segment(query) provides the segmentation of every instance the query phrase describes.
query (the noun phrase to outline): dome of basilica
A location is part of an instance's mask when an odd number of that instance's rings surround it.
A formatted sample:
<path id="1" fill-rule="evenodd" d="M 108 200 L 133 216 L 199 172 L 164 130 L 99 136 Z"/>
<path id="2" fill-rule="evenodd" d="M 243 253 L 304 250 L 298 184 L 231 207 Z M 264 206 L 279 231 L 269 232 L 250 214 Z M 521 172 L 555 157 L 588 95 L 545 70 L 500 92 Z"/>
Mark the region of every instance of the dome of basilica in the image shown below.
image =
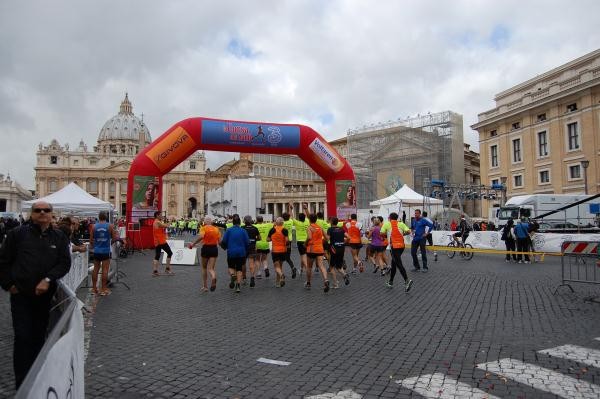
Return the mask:
<path id="1" fill-rule="evenodd" d="M 132 105 L 128 98 L 128 94 L 126 94 L 124 99 L 121 104 L 119 113 L 108 120 L 102 128 L 98 137 L 98 143 L 109 140 L 127 140 L 140 141 L 140 133 L 144 133 L 144 144 L 149 144 L 152 140 L 149 131 L 143 121 L 136 117 L 132 111 Z"/>

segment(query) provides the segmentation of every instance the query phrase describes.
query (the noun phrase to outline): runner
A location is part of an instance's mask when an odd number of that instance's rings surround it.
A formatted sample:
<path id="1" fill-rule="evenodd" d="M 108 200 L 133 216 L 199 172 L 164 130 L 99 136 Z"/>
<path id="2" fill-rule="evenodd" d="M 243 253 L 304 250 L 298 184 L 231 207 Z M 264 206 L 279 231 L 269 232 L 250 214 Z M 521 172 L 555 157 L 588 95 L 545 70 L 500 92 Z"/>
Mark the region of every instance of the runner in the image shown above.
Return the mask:
<path id="1" fill-rule="evenodd" d="M 104 296 L 108 295 L 112 292 L 108 288 L 108 273 L 110 265 L 111 255 L 111 240 L 116 240 L 118 236 L 112 225 L 107 222 L 108 217 L 106 212 L 99 212 L 98 221 L 92 228 L 90 238 L 90 250 L 93 250 L 94 256 L 94 266 L 92 276 L 92 292 Z M 101 288 L 99 292 L 97 289 L 97 281 L 100 268 L 102 269 L 101 280 Z M 33 250 L 29 248 L 27 250 Z"/>
<path id="2" fill-rule="evenodd" d="M 284 221 L 282 217 L 278 217 L 274 227 L 268 232 L 267 240 L 272 243 L 272 259 L 276 275 L 276 282 L 275 286 L 279 288 L 285 286 L 285 277 L 282 270 L 283 262 L 287 256 L 287 245 L 289 240 L 288 232 L 283 225 Z"/>
<path id="3" fill-rule="evenodd" d="M 292 250 L 291 246 L 293 238 L 292 231 L 294 223 L 290 219 L 290 213 L 285 212 L 282 214 L 283 220 L 283 224 L 284 228 L 288 231 L 288 235 L 287 248 L 286 257 L 285 261 L 289 264 L 291 271 L 291 275 L 292 279 L 295 279 L 297 275 L 297 269 L 291 259 L 291 250 Z"/>
<path id="4" fill-rule="evenodd" d="M 306 241 L 308 237 L 307 230 L 309 225 L 309 221 L 307 220 L 308 208 L 306 204 L 303 204 L 303 213 L 298 214 L 298 219 L 294 219 L 294 213 L 293 206 L 290 205 L 290 212 L 292 217 L 292 221 L 296 232 L 296 237 L 297 247 L 300 255 L 301 263 L 301 274 L 305 272 L 307 264 L 306 247 Z"/>
<path id="5" fill-rule="evenodd" d="M 432 228 L 428 233 L 426 237 L 428 247 L 429 246 L 433 246 L 433 238 L 432 231 L 436 229 L 434 224 L 432 220 L 428 217 L 428 213 L 427 211 L 423 211 L 422 216 L 423 214 L 423 218 L 430 222 L 433 227 Z M 438 261 L 438 256 L 436 251 L 434 249 L 433 253 L 434 257 L 434 261 Z"/>
<path id="6" fill-rule="evenodd" d="M 366 246 L 365 257 L 364 262 L 369 261 L 373 264 L 373 273 L 376 273 L 379 269 L 378 265 L 376 264 L 375 257 L 374 259 L 375 254 L 372 248 L 372 244 L 370 243 Z M 377 218 L 377 216 L 373 216 L 370 220 L 370 225 L 366 228 L 369 232 L 375 224 L 375 222 L 374 222 Z"/>
<path id="7" fill-rule="evenodd" d="M 368 230 L 367 236 L 371 241 L 370 246 L 373 253 L 374 261 L 377 270 L 381 271 L 381 275 L 385 275 L 383 256 L 383 254 L 386 248 L 383 244 L 383 241 L 381 233 L 381 226 L 379 218 L 373 218 L 373 225 L 369 231 Z"/>
<path id="8" fill-rule="evenodd" d="M 409 292 L 413 284 L 412 280 L 408 279 L 406 271 L 402 264 L 401 257 L 405 247 L 404 239 L 404 235 L 409 233 L 410 229 L 402 222 L 398 222 L 398 214 L 394 212 L 389 215 L 389 221 L 385 223 L 381 229 L 381 234 L 386 236 L 389 231 L 389 238 L 391 245 L 392 258 L 390 278 L 386 283 L 387 288 L 393 288 L 393 282 L 397 269 L 399 270 L 405 282 L 405 292 Z"/>
<path id="9" fill-rule="evenodd" d="M 386 235 L 383 239 L 383 244 L 384 250 L 382 253 L 382 259 L 384 266 L 382 274 L 382 276 L 388 273 L 391 269 L 390 263 L 387 254 L 386 250 L 389 246 L 389 242 L 387 237 Z M 380 222 L 380 226 L 383 226 L 384 222 L 384 218 L 382 216 L 378 216 L 379 222 Z"/>
<path id="10" fill-rule="evenodd" d="M 257 268 L 258 268 L 257 278 L 260 279 L 262 278 L 261 265 L 264 272 L 266 278 L 270 276 L 268 265 L 269 244 L 267 240 L 268 233 L 273 227 L 273 223 L 263 222 L 263 216 L 257 216 L 257 221 L 256 226 L 258 230 L 260 235 L 260 239 L 257 243 L 257 251 L 259 255 Z"/>
<path id="11" fill-rule="evenodd" d="M 153 234 L 155 249 L 155 256 L 153 262 L 153 276 L 159 276 L 159 270 L 158 272 L 160 258 L 162 249 L 166 252 L 167 256 L 165 272 L 168 276 L 174 275 L 171 269 L 171 258 L 173 253 L 167 242 L 167 235 L 165 230 L 168 226 L 168 224 L 163 222 L 160 216 L 161 212 L 157 210 L 154 214 L 155 219 L 153 225 Z"/>
<path id="12" fill-rule="evenodd" d="M 334 217 L 331 219 L 332 225 L 327 231 L 326 235 L 330 245 L 329 250 L 331 252 L 330 257 L 330 263 L 334 284 L 334 289 L 338 288 L 337 274 L 338 270 L 342 275 L 345 285 L 351 284 L 348 276 L 343 267 L 344 263 L 345 245 L 345 233 L 343 228 L 338 225 L 338 218 Z"/>
<path id="13" fill-rule="evenodd" d="M 312 266 L 316 259 L 316 264 L 322 275 L 324 283 L 324 292 L 328 292 L 330 288 L 326 269 L 323 265 L 323 257 L 324 253 L 323 244 L 323 240 L 324 234 L 322 228 L 317 223 L 317 216 L 314 214 L 310 214 L 309 219 L 310 225 L 308 229 L 307 250 L 307 256 L 308 260 L 307 269 L 307 280 L 304 288 L 311 289 Z"/>
<path id="14" fill-rule="evenodd" d="M 316 224 L 322 229 L 323 233 L 324 240 L 323 242 L 324 256 L 323 261 L 327 260 L 329 264 L 329 255 L 330 257 L 329 248 L 329 244 L 325 236 L 326 231 L 331 227 L 331 224 L 326 221 L 325 221 L 323 212 L 318 212 L 316 213 L 317 219 Z M 318 272 L 318 268 L 319 267 L 315 266 L 315 272 Z"/>
<path id="15" fill-rule="evenodd" d="M 242 281 L 242 270 L 246 261 L 247 249 L 250 244 L 250 240 L 246 231 L 240 227 L 241 221 L 238 215 L 234 215 L 232 222 L 232 226 L 226 230 L 221 241 L 221 247 L 227 251 L 227 255 L 228 269 L 231 277 L 229 287 L 236 290 L 234 291 L 239 294 Z"/>
<path id="16" fill-rule="evenodd" d="M 364 271 L 364 267 L 363 263 L 359 258 L 359 253 L 362 246 L 361 235 L 362 237 L 362 225 L 357 220 L 357 214 L 351 214 L 351 220 L 345 224 L 345 228 L 348 238 L 348 245 L 350 246 L 353 259 L 353 265 L 352 274 L 356 274 L 357 270 Z"/>
<path id="17" fill-rule="evenodd" d="M 250 240 L 250 244 L 248 248 L 248 253 L 247 262 L 249 266 L 250 274 L 250 288 L 254 288 L 255 286 L 256 265 L 255 261 L 257 261 L 260 255 L 257 253 L 256 246 L 257 241 L 260 241 L 261 236 L 257 227 L 253 225 L 252 217 L 247 214 L 244 218 L 244 228 L 248 235 Z M 258 265 L 260 268 L 260 263 Z"/>
<path id="18" fill-rule="evenodd" d="M 207 284 L 207 270 L 211 277 L 211 282 L 210 291 L 215 291 L 217 279 L 216 280 L 215 266 L 218 255 L 218 250 L 217 246 L 221 237 L 219 229 L 213 225 L 212 219 L 209 217 L 204 217 L 204 225 L 200 230 L 199 236 L 194 242 L 189 244 L 189 248 L 191 249 L 200 242 L 204 242 L 201 250 L 202 284 L 202 291 L 204 292 L 208 291 Z"/>

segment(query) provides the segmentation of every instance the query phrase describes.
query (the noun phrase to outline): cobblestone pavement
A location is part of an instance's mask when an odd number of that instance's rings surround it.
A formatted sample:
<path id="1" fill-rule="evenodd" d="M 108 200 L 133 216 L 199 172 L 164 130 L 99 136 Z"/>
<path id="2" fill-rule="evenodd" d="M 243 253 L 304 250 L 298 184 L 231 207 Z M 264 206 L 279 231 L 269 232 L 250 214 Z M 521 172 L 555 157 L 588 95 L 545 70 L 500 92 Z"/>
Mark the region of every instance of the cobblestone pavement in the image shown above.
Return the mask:
<path id="1" fill-rule="evenodd" d="M 174 266 L 175 276 L 151 277 L 151 252 L 128 257 L 122 265 L 130 291 L 118 284 L 111 295 L 89 303 L 90 346 L 86 364 L 86 396 L 90 398 L 263 398 L 490 397 L 513 398 L 554 397 L 600 397 L 600 304 L 583 300 L 590 295 L 600 295 L 600 287 L 579 284 L 572 295 L 566 287 L 553 294 L 560 280 L 560 259 L 548 256 L 543 264 L 506 264 L 501 256 L 476 254 L 472 261 L 440 257 L 438 262 L 430 262 L 430 273 L 408 273 L 415 283 L 412 292 L 405 294 L 399 273 L 393 289 L 384 288 L 385 277 L 367 271 L 352 278 L 351 284 L 323 294 L 321 277 L 314 278 L 312 291 L 303 289 L 303 276 L 292 281 L 287 264 L 285 288 L 275 288 L 273 276 L 259 280 L 255 289 L 244 287 L 239 295 L 228 288 L 224 253 L 220 252 L 218 289 L 213 293 L 201 293 L 199 266 Z M 0 326 L 2 382 L 0 392 L 12 386 L 10 343 L 10 323 Z M 0 318 L 9 320 L 6 294 L 0 301 Z M 409 253 L 403 254 L 404 265 L 411 265 Z M 271 359 L 288 365 L 270 364 Z"/>

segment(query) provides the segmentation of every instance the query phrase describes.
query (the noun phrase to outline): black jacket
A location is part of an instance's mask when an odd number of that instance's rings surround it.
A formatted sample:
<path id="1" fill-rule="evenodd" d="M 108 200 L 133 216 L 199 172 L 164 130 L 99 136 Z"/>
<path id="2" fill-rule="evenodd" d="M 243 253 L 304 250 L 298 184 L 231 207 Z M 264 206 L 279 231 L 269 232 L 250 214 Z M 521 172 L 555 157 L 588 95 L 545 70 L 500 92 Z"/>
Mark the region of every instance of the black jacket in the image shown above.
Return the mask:
<path id="1" fill-rule="evenodd" d="M 0 251 L 0 286 L 7 291 L 12 285 L 16 286 L 20 293 L 27 295 L 35 295 L 35 288 L 40 281 L 46 277 L 51 278 L 53 288 L 57 280 L 67 274 L 71 265 L 71 258 L 69 248 L 69 240 L 66 235 L 59 230 L 49 227 L 45 232 L 41 232 L 40 226 L 33 224 L 26 224 L 9 232 Z"/>

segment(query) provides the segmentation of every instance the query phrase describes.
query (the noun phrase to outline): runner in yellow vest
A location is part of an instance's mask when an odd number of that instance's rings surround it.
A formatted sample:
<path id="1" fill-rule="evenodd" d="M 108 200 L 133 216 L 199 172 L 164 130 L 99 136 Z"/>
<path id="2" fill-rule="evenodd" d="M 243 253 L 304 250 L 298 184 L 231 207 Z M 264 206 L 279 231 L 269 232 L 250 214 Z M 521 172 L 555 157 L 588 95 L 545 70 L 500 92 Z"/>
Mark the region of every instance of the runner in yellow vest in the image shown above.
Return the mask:
<path id="1" fill-rule="evenodd" d="M 267 256 L 270 252 L 269 248 L 269 244 L 267 240 L 268 235 L 269 231 L 273 228 L 273 223 L 264 222 L 262 216 L 257 216 L 255 225 L 259 231 L 261 238 L 256 244 L 257 252 L 261 255 L 257 261 L 259 269 L 256 278 L 259 279 L 262 277 L 260 265 L 261 265 L 267 279 L 270 273 L 269 272 Z"/>
<path id="2" fill-rule="evenodd" d="M 301 263 L 301 273 L 305 271 L 307 266 L 306 245 L 306 241 L 308 237 L 307 230 L 310 224 L 307 218 L 308 213 L 308 209 L 307 205 L 303 204 L 303 213 L 298 214 L 298 219 L 294 219 L 294 211 L 293 206 L 290 206 L 290 211 L 292 218 L 292 222 L 296 232 L 296 239 L 298 251 L 300 255 Z"/>

